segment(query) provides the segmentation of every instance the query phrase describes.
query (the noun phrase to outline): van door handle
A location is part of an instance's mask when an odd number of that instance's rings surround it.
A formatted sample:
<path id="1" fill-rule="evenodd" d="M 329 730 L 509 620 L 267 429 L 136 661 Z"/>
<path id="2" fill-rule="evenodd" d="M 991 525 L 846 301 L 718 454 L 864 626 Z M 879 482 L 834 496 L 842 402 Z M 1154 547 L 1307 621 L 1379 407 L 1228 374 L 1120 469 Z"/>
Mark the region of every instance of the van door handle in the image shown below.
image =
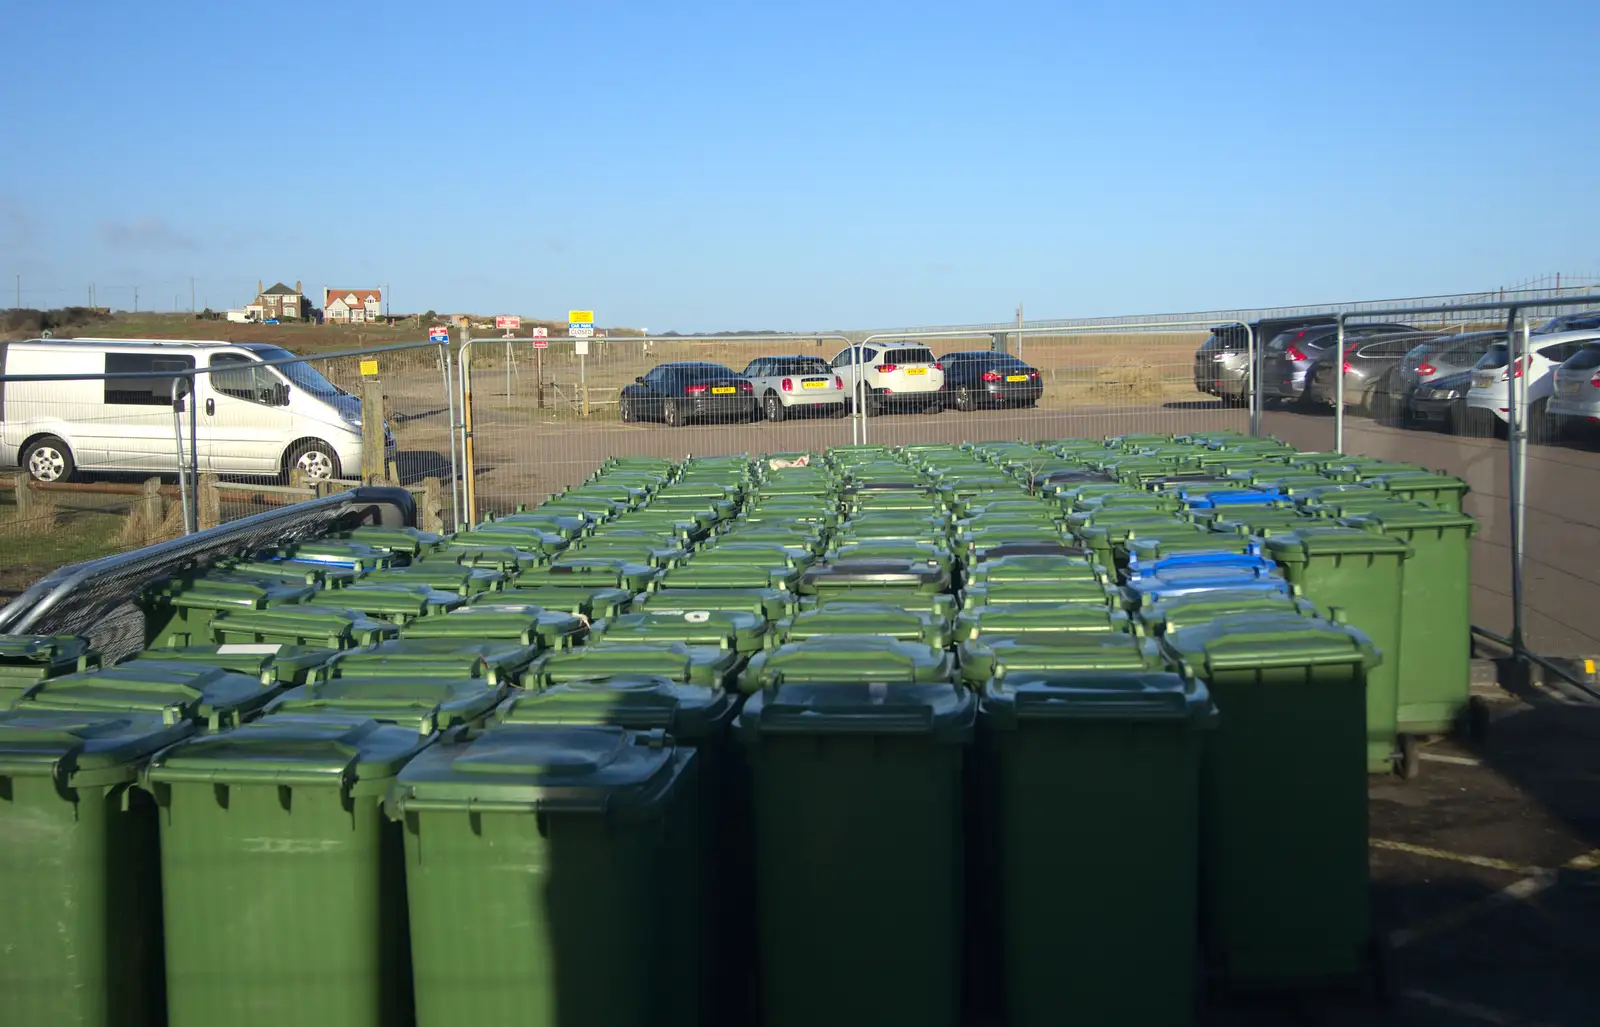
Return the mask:
<path id="1" fill-rule="evenodd" d="M 205 402 L 205 411 L 208 416 L 214 416 L 215 410 L 215 406 L 214 399 L 208 397 Z"/>

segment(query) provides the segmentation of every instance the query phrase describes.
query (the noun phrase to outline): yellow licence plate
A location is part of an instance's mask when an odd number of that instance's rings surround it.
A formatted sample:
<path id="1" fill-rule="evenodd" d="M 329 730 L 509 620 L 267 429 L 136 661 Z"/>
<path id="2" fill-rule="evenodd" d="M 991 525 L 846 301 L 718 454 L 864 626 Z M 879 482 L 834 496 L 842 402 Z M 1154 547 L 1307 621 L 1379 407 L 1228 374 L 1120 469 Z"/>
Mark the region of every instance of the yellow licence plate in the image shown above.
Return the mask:
<path id="1" fill-rule="evenodd" d="M 908 375 L 927 375 L 927 368 L 906 368 L 905 373 Z"/>
<path id="2" fill-rule="evenodd" d="M 818 389 L 825 388 L 828 383 L 824 381 L 806 381 L 802 383 L 803 388 L 808 389 Z"/>
<path id="3" fill-rule="evenodd" d="M 1008 382 L 1021 382 L 1026 381 L 1026 375 L 1008 375 L 1005 380 Z"/>
<path id="4" fill-rule="evenodd" d="M 736 387 L 713 387 L 710 391 L 714 394 L 735 394 L 737 391 Z"/>

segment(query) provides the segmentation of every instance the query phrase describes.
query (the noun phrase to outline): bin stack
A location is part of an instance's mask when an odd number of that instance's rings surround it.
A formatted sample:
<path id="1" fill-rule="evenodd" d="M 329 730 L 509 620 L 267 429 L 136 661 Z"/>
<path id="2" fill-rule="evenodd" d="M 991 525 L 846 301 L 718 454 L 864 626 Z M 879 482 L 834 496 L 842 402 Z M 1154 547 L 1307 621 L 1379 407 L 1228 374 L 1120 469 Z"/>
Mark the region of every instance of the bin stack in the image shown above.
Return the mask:
<path id="1" fill-rule="evenodd" d="M 1189 1023 L 1199 965 L 1224 988 L 1289 988 L 1358 976 L 1372 964 L 1366 908 L 1365 776 L 1416 765 L 1416 737 L 1451 731 L 1466 712 L 1470 520 L 1460 512 L 1463 482 L 1420 469 L 1219 432 L 983 444 L 837 447 L 824 453 L 609 459 L 585 483 L 450 536 L 380 525 L 291 542 L 157 580 L 139 596 L 146 648 L 110 667 L 79 637 L 0 636 L 0 872 L 17 885 L 0 918 L 0 996 L 17 1023 L 393 1023 L 956 1024 L 975 1015 L 1011 1023 Z"/>

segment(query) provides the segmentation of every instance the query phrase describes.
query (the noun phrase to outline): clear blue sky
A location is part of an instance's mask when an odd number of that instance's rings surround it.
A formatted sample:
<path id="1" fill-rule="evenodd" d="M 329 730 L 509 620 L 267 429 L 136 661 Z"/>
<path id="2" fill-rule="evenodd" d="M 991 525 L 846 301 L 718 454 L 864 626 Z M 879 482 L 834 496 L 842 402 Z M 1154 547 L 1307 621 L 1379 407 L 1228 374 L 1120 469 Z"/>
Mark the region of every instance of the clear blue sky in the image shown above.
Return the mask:
<path id="1" fill-rule="evenodd" d="M 202 305 L 241 306 L 261 279 L 350 287 L 390 284 L 396 308 L 562 315 L 569 306 L 595 307 L 601 323 L 676 330 L 837 328 L 1008 319 L 1018 299 L 1035 318 L 1261 305 L 1486 289 L 1547 272 L 1600 273 L 1600 144 L 1592 126 L 1599 90 L 1600 4 L 1573 2 L 1079 3 L 390 3 L 283 3 L 16 4 L 5 18 L 8 59 L 0 69 L 0 125 L 9 144 L 0 177 L 0 305 L 8 305 L 19 273 L 28 306 L 83 302 L 93 281 L 102 303 L 169 308 L 195 275 Z"/>

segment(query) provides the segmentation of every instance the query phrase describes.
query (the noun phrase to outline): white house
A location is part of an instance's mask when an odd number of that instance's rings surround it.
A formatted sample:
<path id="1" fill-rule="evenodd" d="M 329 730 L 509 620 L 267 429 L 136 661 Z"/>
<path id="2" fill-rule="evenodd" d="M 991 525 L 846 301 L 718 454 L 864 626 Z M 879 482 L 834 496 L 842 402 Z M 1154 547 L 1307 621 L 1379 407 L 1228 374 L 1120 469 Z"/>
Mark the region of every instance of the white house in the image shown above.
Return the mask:
<path id="1" fill-rule="evenodd" d="M 324 321 L 330 323 L 364 323 L 377 321 L 381 316 L 381 291 L 376 289 L 341 290 L 325 289 L 324 310 Z"/>

